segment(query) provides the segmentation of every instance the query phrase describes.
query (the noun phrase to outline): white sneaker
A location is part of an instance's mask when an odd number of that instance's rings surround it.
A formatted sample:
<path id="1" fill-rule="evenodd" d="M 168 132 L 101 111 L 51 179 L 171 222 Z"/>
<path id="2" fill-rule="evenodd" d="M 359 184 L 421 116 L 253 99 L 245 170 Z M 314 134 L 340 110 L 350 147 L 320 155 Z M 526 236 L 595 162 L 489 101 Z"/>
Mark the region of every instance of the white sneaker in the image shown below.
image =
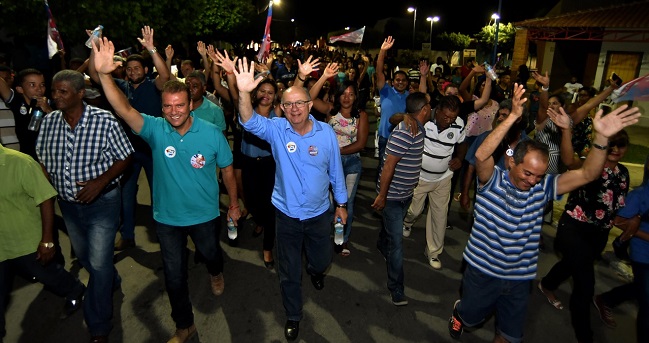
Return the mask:
<path id="1" fill-rule="evenodd" d="M 430 266 L 437 270 L 440 270 L 442 267 L 441 261 L 436 257 L 431 257 L 430 256 L 429 261 Z"/>
<path id="2" fill-rule="evenodd" d="M 403 229 L 403 237 L 409 237 L 411 233 L 411 228 L 407 227 L 404 224 Z"/>

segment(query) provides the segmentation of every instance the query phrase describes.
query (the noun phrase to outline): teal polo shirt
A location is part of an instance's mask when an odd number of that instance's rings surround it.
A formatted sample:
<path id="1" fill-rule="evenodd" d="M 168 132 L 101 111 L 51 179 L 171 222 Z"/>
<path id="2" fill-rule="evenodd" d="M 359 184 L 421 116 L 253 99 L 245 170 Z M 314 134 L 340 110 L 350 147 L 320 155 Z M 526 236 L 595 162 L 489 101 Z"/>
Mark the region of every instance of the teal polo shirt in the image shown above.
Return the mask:
<path id="1" fill-rule="evenodd" d="M 216 168 L 223 168 L 232 164 L 233 158 L 229 144 L 219 128 L 212 124 L 195 117 L 191 127 L 185 135 L 181 136 L 165 119 L 142 114 L 144 120 L 144 124 L 139 134 L 150 146 L 152 150 L 154 172 L 153 207 L 153 215 L 155 220 L 166 225 L 177 226 L 188 226 L 207 222 L 219 216 L 219 190 Z"/>
<path id="2" fill-rule="evenodd" d="M 219 106 L 215 104 L 205 97 L 203 97 L 203 103 L 197 108 L 193 112 L 195 116 L 211 123 L 215 125 L 222 131 L 226 131 L 227 127 L 226 124 L 223 110 Z"/>

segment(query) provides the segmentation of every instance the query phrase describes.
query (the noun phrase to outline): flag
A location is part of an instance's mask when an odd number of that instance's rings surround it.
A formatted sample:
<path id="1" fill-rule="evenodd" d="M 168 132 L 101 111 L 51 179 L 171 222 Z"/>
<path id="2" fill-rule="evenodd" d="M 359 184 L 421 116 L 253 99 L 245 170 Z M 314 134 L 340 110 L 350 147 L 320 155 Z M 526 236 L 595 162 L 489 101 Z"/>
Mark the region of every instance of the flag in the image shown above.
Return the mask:
<path id="1" fill-rule="evenodd" d="M 48 17 L 47 40 L 48 53 L 50 60 L 59 50 L 63 50 L 64 48 L 62 40 L 51 12 L 47 0 L 45 0 L 45 6 L 47 13 Z"/>
<path id="2" fill-rule="evenodd" d="M 343 34 L 344 35 L 334 36 L 330 37 L 330 43 L 334 43 L 338 41 L 343 41 L 352 43 L 356 43 L 360 44 L 362 42 L 365 30 L 365 26 L 355 31 Z"/>
<path id="3" fill-rule="evenodd" d="M 623 85 L 612 93 L 611 97 L 613 102 L 616 103 L 624 101 L 649 101 L 649 73 L 647 75 L 637 78 Z"/>
<path id="4" fill-rule="evenodd" d="M 115 55 L 118 55 L 124 58 L 126 58 L 130 55 L 132 54 L 132 48 L 127 48 L 119 51 L 115 52 Z"/>
<path id="5" fill-rule="evenodd" d="M 257 56 L 258 62 L 263 63 L 269 56 L 271 44 L 270 29 L 271 22 L 272 16 L 272 1 L 269 2 L 268 13 L 265 28 L 263 39 Z"/>

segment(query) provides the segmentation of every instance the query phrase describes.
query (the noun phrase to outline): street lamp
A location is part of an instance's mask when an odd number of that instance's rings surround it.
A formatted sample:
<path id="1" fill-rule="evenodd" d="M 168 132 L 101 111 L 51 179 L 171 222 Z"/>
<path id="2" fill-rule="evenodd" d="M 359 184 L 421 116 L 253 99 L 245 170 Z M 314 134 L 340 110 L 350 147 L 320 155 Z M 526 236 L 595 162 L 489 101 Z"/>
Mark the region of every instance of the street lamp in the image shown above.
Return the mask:
<path id="1" fill-rule="evenodd" d="M 410 13 L 413 13 L 414 11 L 413 22 L 413 33 L 412 41 L 413 51 L 415 48 L 415 35 L 416 23 L 417 11 L 416 7 L 410 7 L 406 10 Z"/>
<path id="2" fill-rule="evenodd" d="M 499 0 L 498 11 L 498 12 L 493 14 L 492 17 L 494 19 L 495 23 L 495 28 L 494 45 L 492 59 L 494 67 L 495 68 L 497 67 L 495 67 L 497 63 L 496 59 L 497 55 L 498 35 L 499 31 L 499 24 L 500 18 L 499 13 L 501 13 L 502 1 L 503 0 Z"/>
<path id="3" fill-rule="evenodd" d="M 430 43 L 432 48 L 432 37 L 433 27 L 433 23 L 439 21 L 439 17 L 437 16 L 433 16 L 435 17 L 427 17 L 427 19 L 426 20 L 430 22 L 430 40 L 429 45 Z"/>

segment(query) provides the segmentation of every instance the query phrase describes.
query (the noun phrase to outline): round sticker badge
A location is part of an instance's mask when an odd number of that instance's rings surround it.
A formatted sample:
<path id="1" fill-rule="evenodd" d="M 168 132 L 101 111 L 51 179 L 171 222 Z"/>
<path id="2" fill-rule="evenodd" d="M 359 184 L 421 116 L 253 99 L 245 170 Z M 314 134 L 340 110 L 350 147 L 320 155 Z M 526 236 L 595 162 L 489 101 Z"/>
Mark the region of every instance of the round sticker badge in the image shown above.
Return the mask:
<path id="1" fill-rule="evenodd" d="M 176 154 L 176 150 L 175 147 L 171 146 L 169 146 L 165 148 L 164 152 L 166 157 L 170 158 L 174 158 Z"/>
<path id="2" fill-rule="evenodd" d="M 198 154 L 193 155 L 190 162 L 192 166 L 193 167 L 197 169 L 203 168 L 205 164 L 205 158 L 202 154 L 198 153 Z"/>
<path id="3" fill-rule="evenodd" d="M 308 151 L 311 156 L 317 156 L 318 152 L 318 148 L 315 146 L 309 146 Z"/>
<path id="4" fill-rule="evenodd" d="M 296 143 L 291 141 L 286 144 L 287 151 L 290 153 L 294 153 L 297 149 L 297 147 Z"/>
<path id="5" fill-rule="evenodd" d="M 453 139 L 454 135 L 454 134 L 453 132 L 449 132 L 447 135 L 448 140 L 449 139 Z"/>
<path id="6" fill-rule="evenodd" d="M 26 107 L 25 104 L 22 104 L 20 108 L 20 110 L 19 110 L 21 115 L 26 115 L 27 113 L 28 112 Z"/>

